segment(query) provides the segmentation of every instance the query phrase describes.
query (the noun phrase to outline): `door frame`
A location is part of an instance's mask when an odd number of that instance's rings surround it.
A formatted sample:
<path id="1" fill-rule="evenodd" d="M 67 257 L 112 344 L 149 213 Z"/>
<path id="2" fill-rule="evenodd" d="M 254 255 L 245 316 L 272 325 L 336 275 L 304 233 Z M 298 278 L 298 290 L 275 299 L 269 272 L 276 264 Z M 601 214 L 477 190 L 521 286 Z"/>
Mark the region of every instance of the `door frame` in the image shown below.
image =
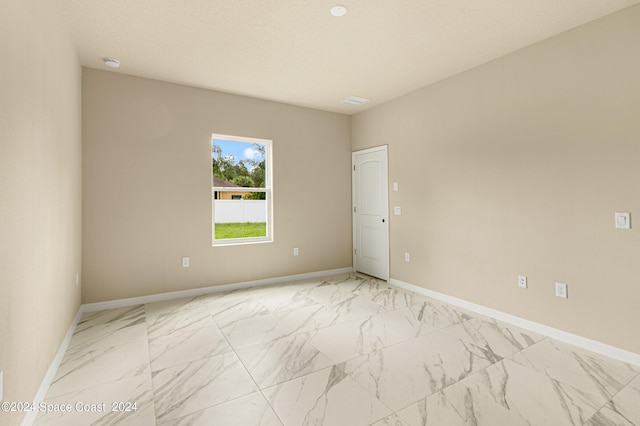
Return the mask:
<path id="1" fill-rule="evenodd" d="M 384 181 L 385 186 L 384 195 L 386 207 L 386 219 L 385 224 L 387 237 L 385 250 L 386 258 L 385 260 L 387 273 L 385 277 L 379 277 L 389 282 L 390 277 L 390 251 L 389 218 L 389 205 L 388 158 L 388 144 L 360 150 L 352 151 L 352 160 L 351 164 L 352 176 L 352 204 L 351 208 L 352 216 L 352 259 L 354 273 L 357 271 L 357 261 L 356 250 L 357 240 L 356 235 L 357 229 L 355 209 L 356 203 L 355 167 L 355 163 L 356 155 L 370 153 L 380 151 L 384 151 L 385 161 L 385 171 L 386 178 Z"/>

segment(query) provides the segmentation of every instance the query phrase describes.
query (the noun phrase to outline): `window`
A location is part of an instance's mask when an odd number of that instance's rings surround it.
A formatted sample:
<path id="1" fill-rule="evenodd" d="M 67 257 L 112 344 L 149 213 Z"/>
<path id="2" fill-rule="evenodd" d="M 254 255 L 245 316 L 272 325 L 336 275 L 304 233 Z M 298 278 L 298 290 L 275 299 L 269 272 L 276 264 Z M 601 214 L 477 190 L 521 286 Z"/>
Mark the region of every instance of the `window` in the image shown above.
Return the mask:
<path id="1" fill-rule="evenodd" d="M 218 245 L 272 241 L 272 228 L 271 141 L 267 140 L 214 134 L 211 141 L 213 226 L 213 246 Z"/>

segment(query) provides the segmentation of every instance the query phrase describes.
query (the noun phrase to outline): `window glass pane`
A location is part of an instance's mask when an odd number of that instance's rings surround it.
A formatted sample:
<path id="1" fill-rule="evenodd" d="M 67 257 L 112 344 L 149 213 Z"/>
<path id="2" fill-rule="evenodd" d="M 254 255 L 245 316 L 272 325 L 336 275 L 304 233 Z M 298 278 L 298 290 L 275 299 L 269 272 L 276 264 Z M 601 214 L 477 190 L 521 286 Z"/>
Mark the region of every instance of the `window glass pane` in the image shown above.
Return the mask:
<path id="1" fill-rule="evenodd" d="M 239 199 L 234 199 L 225 195 L 232 193 L 221 192 L 221 199 L 214 200 L 215 218 L 215 239 L 245 238 L 266 237 L 267 207 L 267 201 L 257 197 L 265 192 L 249 192 Z"/>
<path id="2" fill-rule="evenodd" d="M 270 192 L 268 177 L 268 159 L 269 141 L 240 138 L 234 141 L 232 137 L 219 137 L 215 134 L 212 140 L 212 177 L 213 213 L 213 243 L 235 242 L 239 239 L 248 242 L 269 240 L 270 216 L 269 196 Z"/>

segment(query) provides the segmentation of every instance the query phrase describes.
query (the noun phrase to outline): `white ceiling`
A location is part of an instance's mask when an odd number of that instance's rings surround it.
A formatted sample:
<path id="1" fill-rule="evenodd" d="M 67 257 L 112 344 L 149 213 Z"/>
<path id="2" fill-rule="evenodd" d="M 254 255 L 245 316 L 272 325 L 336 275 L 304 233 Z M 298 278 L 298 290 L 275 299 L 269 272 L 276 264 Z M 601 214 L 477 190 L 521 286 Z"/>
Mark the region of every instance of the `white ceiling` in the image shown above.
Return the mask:
<path id="1" fill-rule="evenodd" d="M 101 58 L 112 57 L 122 61 L 122 67 L 116 72 L 250 96 L 340 113 L 353 114 L 621 9 L 640 2 L 636 0 L 58 0 L 83 66 L 106 69 Z M 343 105 L 338 102 L 352 95 L 372 99 L 369 103 L 357 107 Z M 329 9 L 339 3 L 349 8 L 346 16 L 337 18 L 330 15 Z"/>

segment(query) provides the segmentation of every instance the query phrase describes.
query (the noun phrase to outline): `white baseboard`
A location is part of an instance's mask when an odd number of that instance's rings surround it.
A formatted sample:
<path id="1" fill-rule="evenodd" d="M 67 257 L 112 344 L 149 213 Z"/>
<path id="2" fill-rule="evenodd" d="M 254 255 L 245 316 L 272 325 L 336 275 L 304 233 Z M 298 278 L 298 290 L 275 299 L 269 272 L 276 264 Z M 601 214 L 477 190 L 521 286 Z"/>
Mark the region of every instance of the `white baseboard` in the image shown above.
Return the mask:
<path id="1" fill-rule="evenodd" d="M 156 302 L 188 297 L 194 297 L 207 294 L 235 290 L 268 285 L 322 277 L 327 276 L 354 272 L 352 267 L 328 270 L 278 277 L 228 284 L 185 290 L 150 295 L 109 301 L 86 304 L 82 306 L 84 312 L 92 312 L 107 309 L 121 308 L 136 305 Z"/>
<path id="2" fill-rule="evenodd" d="M 37 407 L 44 401 L 45 397 L 63 359 L 75 331 L 77 325 L 83 313 L 83 308 L 81 305 L 72 323 L 68 330 L 66 335 L 47 371 L 33 400 L 34 407 Z M 35 421 L 40 411 L 38 410 L 28 412 L 21 422 L 21 426 L 31 426 Z"/>
<path id="3" fill-rule="evenodd" d="M 392 285 L 435 299 L 481 314 L 515 325 L 564 342 L 632 364 L 640 366 L 640 354 L 628 351 L 600 342 L 532 321 L 490 308 L 461 299 L 391 278 L 388 282 Z"/>

